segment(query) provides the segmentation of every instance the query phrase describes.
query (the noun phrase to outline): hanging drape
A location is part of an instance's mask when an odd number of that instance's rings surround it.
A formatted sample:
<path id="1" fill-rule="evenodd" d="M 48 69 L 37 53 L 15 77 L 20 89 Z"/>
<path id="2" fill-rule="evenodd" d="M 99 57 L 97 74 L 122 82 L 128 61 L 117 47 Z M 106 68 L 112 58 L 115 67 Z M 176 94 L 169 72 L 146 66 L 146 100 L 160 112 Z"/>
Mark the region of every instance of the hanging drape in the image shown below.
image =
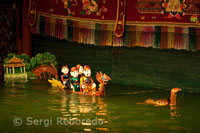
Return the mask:
<path id="1" fill-rule="evenodd" d="M 198 0 L 190 1 L 175 0 L 179 3 L 178 7 L 169 1 L 157 0 L 150 0 L 152 1 L 144 0 L 110 0 L 112 1 L 104 0 L 61 0 L 63 1 L 55 0 L 44 0 L 42 1 L 37 1 L 37 7 L 33 6 L 32 9 L 37 9 L 37 20 L 33 17 L 35 24 L 31 29 L 32 33 L 39 34 L 43 34 L 61 39 L 65 39 L 67 40 L 85 44 L 90 44 L 106 46 L 145 47 L 162 48 L 160 49 L 196 50 L 200 50 L 200 38 L 199 40 L 200 28 L 199 20 L 200 14 L 200 4 Z M 35 2 L 37 0 L 29 0 Z M 31 14 L 35 14 L 34 10 Z"/>

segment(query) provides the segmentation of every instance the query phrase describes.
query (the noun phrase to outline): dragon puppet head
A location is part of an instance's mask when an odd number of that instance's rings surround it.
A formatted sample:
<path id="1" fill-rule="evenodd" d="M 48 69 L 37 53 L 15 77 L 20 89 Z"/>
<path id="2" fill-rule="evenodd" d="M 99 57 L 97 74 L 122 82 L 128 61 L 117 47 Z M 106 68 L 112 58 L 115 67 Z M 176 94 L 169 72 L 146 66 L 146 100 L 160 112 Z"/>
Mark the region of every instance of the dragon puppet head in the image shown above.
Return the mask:
<path id="1" fill-rule="evenodd" d="M 111 79 L 108 75 L 104 74 L 101 72 L 98 73 L 97 71 L 96 77 L 97 81 L 101 84 L 108 84 Z"/>
<path id="2" fill-rule="evenodd" d="M 175 94 L 180 91 L 181 91 L 181 88 L 173 88 L 172 87 L 171 92 Z"/>

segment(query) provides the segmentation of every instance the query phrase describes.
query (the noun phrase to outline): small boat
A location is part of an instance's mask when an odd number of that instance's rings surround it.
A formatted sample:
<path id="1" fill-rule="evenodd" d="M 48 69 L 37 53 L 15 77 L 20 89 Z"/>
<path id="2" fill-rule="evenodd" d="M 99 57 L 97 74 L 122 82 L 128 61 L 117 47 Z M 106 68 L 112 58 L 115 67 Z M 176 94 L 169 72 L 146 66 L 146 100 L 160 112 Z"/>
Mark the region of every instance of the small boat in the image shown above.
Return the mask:
<path id="1" fill-rule="evenodd" d="M 68 92 L 75 93 L 76 94 L 85 95 L 98 96 L 105 95 L 105 92 L 98 91 L 94 91 L 86 93 L 81 92 L 67 91 Z"/>
<path id="2" fill-rule="evenodd" d="M 63 91 L 65 91 L 78 94 L 82 95 L 86 95 L 97 96 L 105 95 L 105 90 L 106 86 L 109 82 L 111 79 L 108 75 L 104 74 L 101 72 L 98 73 L 97 71 L 96 78 L 99 83 L 99 87 L 94 89 L 92 90 L 94 91 L 82 92 L 83 91 L 78 92 L 65 90 L 65 86 L 63 85 L 61 81 L 58 80 L 53 78 L 50 80 L 51 79 L 47 80 L 51 83 L 52 86 L 57 88 Z"/>

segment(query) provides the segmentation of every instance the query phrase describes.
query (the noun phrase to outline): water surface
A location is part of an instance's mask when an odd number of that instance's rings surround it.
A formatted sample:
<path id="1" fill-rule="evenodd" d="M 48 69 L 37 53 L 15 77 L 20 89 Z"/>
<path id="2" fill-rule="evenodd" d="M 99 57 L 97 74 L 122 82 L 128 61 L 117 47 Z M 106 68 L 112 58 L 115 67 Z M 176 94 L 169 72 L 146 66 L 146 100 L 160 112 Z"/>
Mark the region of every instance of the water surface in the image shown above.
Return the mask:
<path id="1" fill-rule="evenodd" d="M 143 103 L 144 100 L 150 98 L 170 98 L 169 90 L 145 88 L 141 88 L 117 85 L 112 84 L 106 87 L 107 91 L 106 96 L 97 96 L 99 97 L 81 95 L 70 93 L 64 93 L 57 89 L 50 86 L 47 82 L 36 80 L 31 80 L 27 83 L 5 83 L 0 86 L 0 131 L 3 132 L 48 132 L 64 132 L 98 131 L 119 132 L 125 131 L 130 132 L 199 132 L 200 128 L 199 126 L 200 114 L 200 93 L 184 90 L 178 94 L 177 98 L 178 102 L 177 106 L 156 107 L 151 105 L 137 104 L 138 103 Z M 20 121 L 16 119 L 21 118 Z M 22 119 L 22 124 L 20 123 Z"/>

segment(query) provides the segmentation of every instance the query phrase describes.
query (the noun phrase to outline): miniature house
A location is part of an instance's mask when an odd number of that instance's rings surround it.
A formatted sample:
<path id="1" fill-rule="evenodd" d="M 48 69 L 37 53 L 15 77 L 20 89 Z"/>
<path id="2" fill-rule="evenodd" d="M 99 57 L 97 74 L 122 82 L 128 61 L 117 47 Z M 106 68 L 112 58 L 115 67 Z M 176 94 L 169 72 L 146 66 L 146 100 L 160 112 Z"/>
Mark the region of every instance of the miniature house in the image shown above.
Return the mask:
<path id="1" fill-rule="evenodd" d="M 5 79 L 14 78 L 23 78 L 27 79 L 27 75 L 25 67 L 24 60 L 20 60 L 20 59 L 14 56 L 13 58 L 6 62 L 6 66 L 5 64 L 4 67 L 6 71 L 4 75 Z M 19 69 L 19 71 L 16 70 Z"/>

